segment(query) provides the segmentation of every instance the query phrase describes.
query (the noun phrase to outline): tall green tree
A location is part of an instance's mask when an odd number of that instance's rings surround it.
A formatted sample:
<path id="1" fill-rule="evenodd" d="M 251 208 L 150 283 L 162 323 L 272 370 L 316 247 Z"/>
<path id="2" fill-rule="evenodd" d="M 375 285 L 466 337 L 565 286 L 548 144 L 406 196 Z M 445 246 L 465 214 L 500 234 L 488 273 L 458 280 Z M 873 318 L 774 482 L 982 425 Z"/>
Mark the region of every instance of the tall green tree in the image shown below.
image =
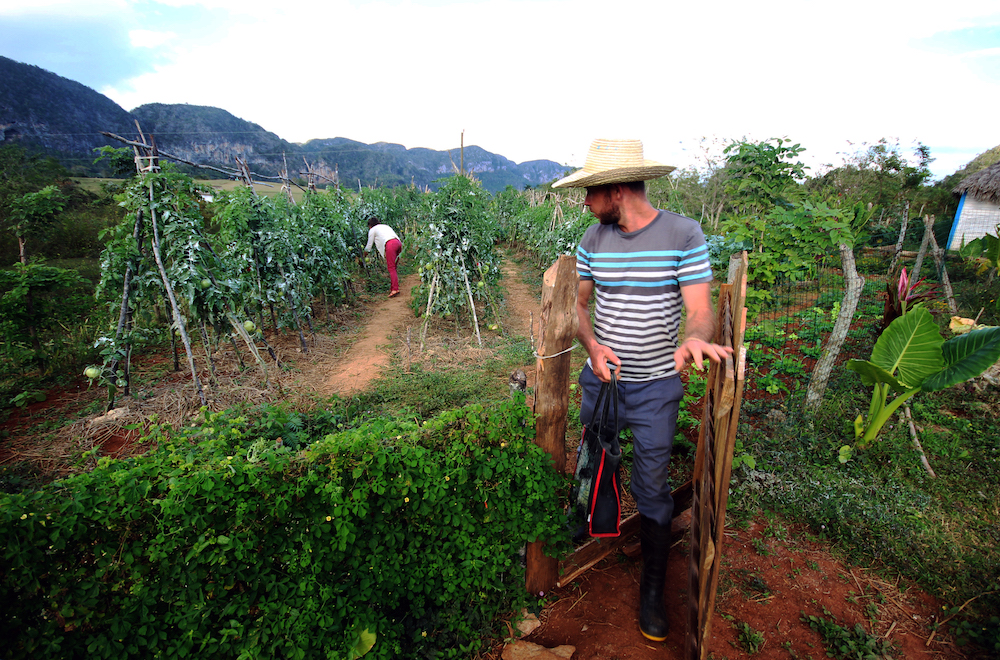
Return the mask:
<path id="1" fill-rule="evenodd" d="M 727 157 L 726 168 L 729 177 L 724 188 L 731 206 L 731 216 L 722 226 L 725 233 L 740 228 L 754 228 L 748 238 L 753 241 L 753 249 L 762 252 L 767 224 L 767 215 L 777 207 L 788 207 L 801 198 L 801 188 L 799 184 L 805 177 L 806 165 L 794 159 L 806 149 L 786 138 L 774 138 L 758 142 L 740 141 L 729 144 L 723 151 Z"/>
<path id="2" fill-rule="evenodd" d="M 63 208 L 66 200 L 57 186 L 49 185 L 36 192 L 25 194 L 11 202 L 9 212 L 4 224 L 6 228 L 15 235 L 18 241 L 20 262 L 26 265 L 28 261 L 26 248 L 27 238 L 43 237 Z"/>

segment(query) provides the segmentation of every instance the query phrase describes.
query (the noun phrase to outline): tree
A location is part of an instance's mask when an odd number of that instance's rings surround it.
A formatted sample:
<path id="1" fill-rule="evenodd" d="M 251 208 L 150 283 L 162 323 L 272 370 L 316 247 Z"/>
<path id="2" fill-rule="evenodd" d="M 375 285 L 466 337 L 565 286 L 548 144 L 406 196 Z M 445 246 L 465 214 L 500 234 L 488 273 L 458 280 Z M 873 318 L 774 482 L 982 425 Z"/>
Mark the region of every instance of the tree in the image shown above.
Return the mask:
<path id="1" fill-rule="evenodd" d="M 57 186 L 50 185 L 37 192 L 25 194 L 11 203 L 10 210 L 5 227 L 17 237 L 19 247 L 20 263 L 27 265 L 26 241 L 30 237 L 38 237 L 43 235 L 49 228 L 59 212 L 61 212 L 65 204 L 65 199 Z"/>
<path id="2" fill-rule="evenodd" d="M 766 213 L 775 206 L 789 204 L 799 197 L 797 184 L 804 179 L 806 166 L 798 161 L 791 161 L 806 149 L 797 144 L 791 144 L 791 140 L 786 138 L 773 138 L 759 142 L 740 141 L 732 143 L 725 148 L 724 152 L 728 157 L 726 167 L 731 178 L 726 183 L 725 188 L 737 213 L 741 215 L 757 215 Z"/>
<path id="3" fill-rule="evenodd" d="M 651 203 L 658 208 L 674 211 L 698 220 L 711 231 L 717 232 L 726 198 L 724 187 L 729 175 L 725 167 L 725 161 L 717 140 L 701 138 L 698 144 L 696 160 L 698 164 L 692 167 L 677 170 L 667 177 L 647 182 L 647 193 Z"/>
<path id="4" fill-rule="evenodd" d="M 774 138 L 758 142 L 741 141 L 732 143 L 725 148 L 724 153 L 728 156 L 726 167 L 729 177 L 725 184 L 725 192 L 734 211 L 733 217 L 722 224 L 726 233 L 736 228 L 757 225 L 752 237 L 754 250 L 761 251 L 766 227 L 766 215 L 776 207 L 788 207 L 800 197 L 799 182 L 804 179 L 806 166 L 798 161 L 792 161 L 805 149 L 786 138 Z"/>
<path id="5" fill-rule="evenodd" d="M 882 219 L 901 216 L 908 206 L 912 206 L 931 174 L 928 166 L 933 160 L 928 147 L 918 142 L 914 150 L 915 161 L 906 157 L 898 141 L 883 138 L 874 144 L 861 143 L 863 147 L 847 158 L 843 166 L 833 169 L 807 184 L 811 190 L 838 199 L 841 203 L 849 205 L 861 202 L 872 205 L 877 218 Z"/>
<path id="6" fill-rule="evenodd" d="M 856 266 L 853 249 L 859 236 L 871 217 L 873 210 L 858 202 L 851 207 L 839 210 L 841 221 L 837 231 L 831 233 L 831 239 L 837 246 L 840 253 L 845 281 L 845 293 L 831 334 L 823 348 L 820 358 L 813 370 L 808 387 L 804 407 L 807 412 L 815 412 L 820 406 L 828 381 L 852 322 L 864 285 L 864 278 L 859 275 Z"/>
<path id="7" fill-rule="evenodd" d="M 32 272 L 29 268 L 26 246 L 27 238 L 43 235 L 62 208 L 65 200 L 57 187 L 50 185 L 35 193 L 27 193 L 16 199 L 10 204 L 10 210 L 4 226 L 17 237 L 18 242 L 22 277 L 20 284 L 16 289 L 23 292 L 23 298 L 25 309 L 25 322 L 36 357 L 42 360 L 42 347 L 38 335 L 38 318 L 33 290 Z"/>

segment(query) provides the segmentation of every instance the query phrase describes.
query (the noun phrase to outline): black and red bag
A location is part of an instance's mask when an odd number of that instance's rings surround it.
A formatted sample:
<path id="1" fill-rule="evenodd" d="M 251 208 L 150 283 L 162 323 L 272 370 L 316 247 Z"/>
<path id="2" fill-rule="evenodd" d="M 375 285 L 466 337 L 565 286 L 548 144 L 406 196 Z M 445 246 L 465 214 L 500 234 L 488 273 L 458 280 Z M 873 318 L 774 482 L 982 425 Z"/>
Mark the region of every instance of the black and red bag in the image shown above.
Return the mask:
<path id="1" fill-rule="evenodd" d="M 610 382 L 602 384 L 594 409 L 593 419 L 584 428 L 579 447 L 574 487 L 571 492 L 571 505 L 578 520 L 584 524 L 589 535 L 593 537 L 616 537 L 620 535 L 621 493 L 621 462 L 622 454 L 618 434 L 618 395 L 615 374 L 612 370 Z"/>

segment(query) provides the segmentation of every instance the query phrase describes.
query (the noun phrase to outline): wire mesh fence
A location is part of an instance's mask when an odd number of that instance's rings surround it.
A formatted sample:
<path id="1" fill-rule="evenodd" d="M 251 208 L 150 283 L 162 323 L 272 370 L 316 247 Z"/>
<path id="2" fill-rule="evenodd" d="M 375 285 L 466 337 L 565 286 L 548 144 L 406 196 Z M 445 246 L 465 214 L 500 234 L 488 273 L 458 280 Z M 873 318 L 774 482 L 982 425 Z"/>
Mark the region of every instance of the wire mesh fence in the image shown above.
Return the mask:
<path id="1" fill-rule="evenodd" d="M 777 403 L 797 389 L 805 386 L 831 332 L 844 296 L 845 284 L 839 256 L 830 255 L 817 263 L 813 277 L 804 279 L 781 277 L 766 289 L 767 296 L 749 313 L 745 341 L 747 352 L 747 390 Z M 858 272 L 865 280 L 856 312 L 836 362 L 842 364 L 850 359 L 868 359 L 884 324 L 889 287 L 895 287 L 898 273 L 889 274 L 891 254 L 876 250 L 860 250 L 856 257 Z M 947 301 L 942 294 L 924 303 L 933 312 L 948 314 Z M 923 273 L 931 283 L 940 283 L 941 276 L 934 264 L 925 262 Z M 913 263 L 905 258 L 898 264 L 911 270 Z"/>
<path id="2" fill-rule="evenodd" d="M 745 344 L 747 351 L 747 389 L 760 395 L 780 400 L 808 382 L 808 378 L 833 328 L 846 289 L 839 257 L 830 256 L 818 263 L 813 277 L 806 279 L 778 278 L 766 291 L 767 295 L 757 308 L 751 311 L 746 330 Z M 855 315 L 837 362 L 842 363 L 850 358 L 866 359 L 881 329 L 886 297 L 888 261 L 883 255 L 861 255 L 857 259 L 858 269 L 865 281 Z"/>

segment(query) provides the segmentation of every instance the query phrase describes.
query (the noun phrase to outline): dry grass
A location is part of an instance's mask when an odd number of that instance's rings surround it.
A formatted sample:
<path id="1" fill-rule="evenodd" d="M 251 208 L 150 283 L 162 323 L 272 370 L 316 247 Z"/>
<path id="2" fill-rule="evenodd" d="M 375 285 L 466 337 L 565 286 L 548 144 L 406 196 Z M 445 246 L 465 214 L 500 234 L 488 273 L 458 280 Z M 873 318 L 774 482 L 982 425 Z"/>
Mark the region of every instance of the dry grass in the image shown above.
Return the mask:
<path id="1" fill-rule="evenodd" d="M 73 392 L 50 394 L 49 401 L 38 405 L 30 414 L 8 423 L 10 436 L 4 444 L 0 464 L 27 463 L 44 478 L 57 478 L 94 465 L 95 455 L 82 462 L 83 455 L 99 447 L 103 454 L 124 458 L 147 452 L 154 445 L 142 439 L 156 423 L 179 427 L 199 420 L 202 406 L 182 349 L 179 371 L 172 371 L 172 356 L 166 353 L 137 356 L 132 365 L 132 391 L 130 396 L 118 396 L 113 410 L 105 414 L 106 390 L 98 387 L 80 387 Z M 267 378 L 245 346 L 240 346 L 243 369 L 232 345 L 224 343 L 213 357 L 215 376 L 211 376 L 206 354 L 200 344 L 195 347 L 194 356 L 208 411 L 216 412 L 242 404 L 286 403 L 305 410 L 319 402 L 311 383 L 319 382 L 348 347 L 354 332 L 346 323 L 357 320 L 357 315 L 343 312 L 340 326 L 347 330 L 334 336 L 317 334 L 307 338 L 307 352 L 302 352 L 298 335 L 268 333 L 267 338 L 282 367 L 278 367 L 265 350 L 260 351 L 266 363 Z"/>

